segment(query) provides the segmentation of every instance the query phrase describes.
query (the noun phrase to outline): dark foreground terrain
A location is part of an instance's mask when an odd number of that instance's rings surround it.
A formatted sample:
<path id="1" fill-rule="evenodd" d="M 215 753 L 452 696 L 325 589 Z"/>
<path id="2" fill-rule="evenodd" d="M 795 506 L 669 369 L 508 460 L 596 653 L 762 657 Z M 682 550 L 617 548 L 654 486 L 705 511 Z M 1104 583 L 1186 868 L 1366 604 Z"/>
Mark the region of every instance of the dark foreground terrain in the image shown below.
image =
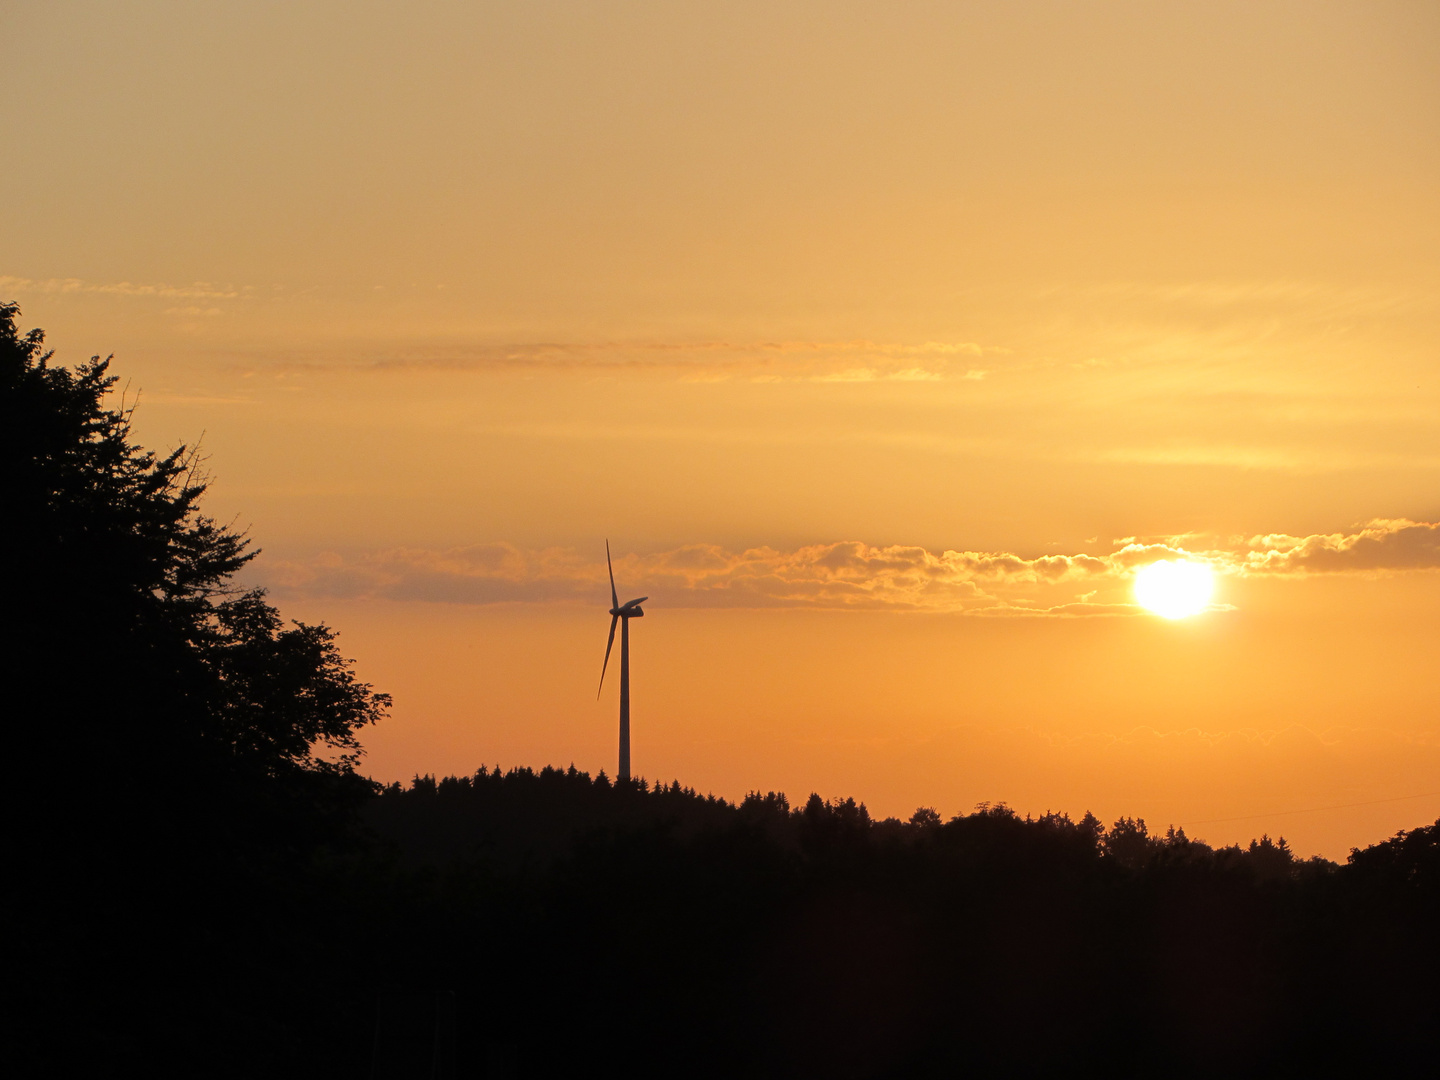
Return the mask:
<path id="1" fill-rule="evenodd" d="M 851 1076 L 1060 1074 L 1089 1065 L 1112 1075 L 1282 1074 L 1298 1068 L 1400 1070 L 1432 1059 L 1437 1046 L 1436 915 L 1440 910 L 1440 824 L 1355 853 L 1346 866 L 1296 859 L 1271 841 L 1216 851 L 1177 834 L 1149 837 L 1143 822 L 1021 818 L 997 806 L 944 822 L 923 809 L 909 822 L 873 821 L 852 801 L 789 808 L 783 796 L 752 796 L 736 808 L 672 787 L 614 786 L 575 772 L 522 770 L 390 788 L 367 807 L 367 820 L 393 851 L 400 879 L 427 881 L 398 922 L 426 927 L 385 958 L 399 966 L 422 962 L 420 984 L 453 991 L 458 1043 L 481 1060 L 505 1046 L 531 1069 L 579 1070 L 616 1052 L 683 1073 Z M 471 982 L 475 963 L 513 973 L 512 978 Z"/>
<path id="2" fill-rule="evenodd" d="M 737 807 L 675 787 L 622 784 L 549 768 L 415 782 L 365 798 L 351 837 L 300 857 L 218 862 L 176 851 L 169 866 L 92 876 L 75 867 L 71 896 L 42 915 L 24 984 L 26 1028 L 47 1036 L 28 1051 L 38 1072 L 60 1060 L 228 1076 L 552 1076 L 606 1073 L 851 1077 L 1069 1074 L 1088 1067 L 1109 1075 L 1403 1074 L 1429 1066 L 1440 1052 L 1437 917 L 1440 906 L 1440 822 L 1355 853 L 1346 865 L 1296 860 L 1270 841 L 1217 851 L 1177 834 L 1151 838 L 1140 822 L 1021 818 L 998 806 L 943 822 L 922 811 L 911 822 L 873 821 L 852 801 L 789 808 L 782 795 L 752 796 Z"/>
<path id="3" fill-rule="evenodd" d="M 200 512 L 205 481 L 192 450 L 156 455 L 131 442 L 131 407 L 107 405 L 115 380 L 99 358 L 73 369 L 50 366 L 40 331 L 19 332 L 14 305 L 0 304 L 0 612 L 5 736 L 7 1076 L 406 1078 L 629 1075 L 796 1077 L 1429 1075 L 1440 1056 L 1440 822 L 1352 854 L 1346 866 L 1294 859 L 1281 841 L 1215 851 L 1175 833 L 1150 837 L 1142 822 L 1020 818 L 999 806 L 944 821 L 922 808 L 909 822 L 871 820 L 861 804 L 754 794 L 736 806 L 671 785 L 619 784 L 571 770 L 492 772 L 383 789 L 357 774 L 361 731 L 385 717 L 389 700 L 356 678 L 327 626 L 285 622 L 260 590 L 239 587 L 235 576 L 254 555 L 247 539 Z"/>

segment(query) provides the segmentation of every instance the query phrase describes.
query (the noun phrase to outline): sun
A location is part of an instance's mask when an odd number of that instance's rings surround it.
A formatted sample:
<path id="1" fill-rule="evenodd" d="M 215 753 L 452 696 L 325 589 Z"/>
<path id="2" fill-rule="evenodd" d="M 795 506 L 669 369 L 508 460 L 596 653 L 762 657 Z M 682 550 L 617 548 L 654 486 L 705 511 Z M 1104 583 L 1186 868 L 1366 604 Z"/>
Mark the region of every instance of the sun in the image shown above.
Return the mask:
<path id="1" fill-rule="evenodd" d="M 1134 586 L 1135 599 L 1146 609 L 1167 619 L 1178 619 L 1197 614 L 1207 608 L 1214 589 L 1214 578 L 1211 569 L 1204 564 L 1180 560 L 1162 560 L 1143 567 L 1136 572 Z"/>

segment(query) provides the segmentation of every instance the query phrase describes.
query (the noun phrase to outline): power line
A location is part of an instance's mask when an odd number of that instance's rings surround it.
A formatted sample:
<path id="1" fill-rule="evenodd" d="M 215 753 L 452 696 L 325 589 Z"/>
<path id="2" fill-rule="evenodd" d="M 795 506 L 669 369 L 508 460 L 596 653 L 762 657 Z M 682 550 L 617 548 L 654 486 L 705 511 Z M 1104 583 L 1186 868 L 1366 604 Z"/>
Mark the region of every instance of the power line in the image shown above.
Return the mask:
<path id="1" fill-rule="evenodd" d="M 1221 823 L 1291 815 L 1367 806 L 1399 801 L 1440 796 L 1440 792 L 1432 792 L 1323 807 L 1272 812 L 1217 819 L 1209 819 L 1178 823 L 1182 826 L 1192 826 L 1204 824 Z"/>

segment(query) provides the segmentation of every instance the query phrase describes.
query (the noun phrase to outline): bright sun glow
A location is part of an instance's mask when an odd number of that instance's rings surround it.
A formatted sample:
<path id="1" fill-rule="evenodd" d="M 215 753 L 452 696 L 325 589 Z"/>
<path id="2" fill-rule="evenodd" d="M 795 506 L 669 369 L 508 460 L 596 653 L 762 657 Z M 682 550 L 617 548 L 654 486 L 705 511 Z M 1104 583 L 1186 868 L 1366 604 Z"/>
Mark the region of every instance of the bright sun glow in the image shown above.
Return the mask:
<path id="1" fill-rule="evenodd" d="M 1199 613 L 1208 605 L 1214 588 L 1213 574 L 1208 566 L 1194 562 L 1164 560 L 1142 567 L 1135 575 L 1134 591 L 1137 601 L 1144 607 L 1154 613 L 1168 619 L 1178 619 Z"/>

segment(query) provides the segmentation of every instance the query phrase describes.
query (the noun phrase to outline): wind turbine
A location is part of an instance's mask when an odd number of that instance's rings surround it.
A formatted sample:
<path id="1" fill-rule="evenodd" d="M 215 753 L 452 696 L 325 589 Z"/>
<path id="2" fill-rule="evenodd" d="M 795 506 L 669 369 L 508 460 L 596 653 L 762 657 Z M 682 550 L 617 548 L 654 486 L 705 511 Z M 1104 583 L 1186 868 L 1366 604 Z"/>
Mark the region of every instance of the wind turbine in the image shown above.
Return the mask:
<path id="1" fill-rule="evenodd" d="M 611 623 L 597 700 L 603 687 L 603 682 L 615 636 L 617 622 L 622 623 L 621 642 L 621 661 L 619 763 L 617 776 L 619 780 L 630 780 L 629 663 L 629 622 L 631 618 L 643 617 L 644 611 L 638 606 L 649 597 L 641 597 L 620 605 L 616 592 L 608 540 L 606 544 L 607 560 L 612 596 Z"/>

